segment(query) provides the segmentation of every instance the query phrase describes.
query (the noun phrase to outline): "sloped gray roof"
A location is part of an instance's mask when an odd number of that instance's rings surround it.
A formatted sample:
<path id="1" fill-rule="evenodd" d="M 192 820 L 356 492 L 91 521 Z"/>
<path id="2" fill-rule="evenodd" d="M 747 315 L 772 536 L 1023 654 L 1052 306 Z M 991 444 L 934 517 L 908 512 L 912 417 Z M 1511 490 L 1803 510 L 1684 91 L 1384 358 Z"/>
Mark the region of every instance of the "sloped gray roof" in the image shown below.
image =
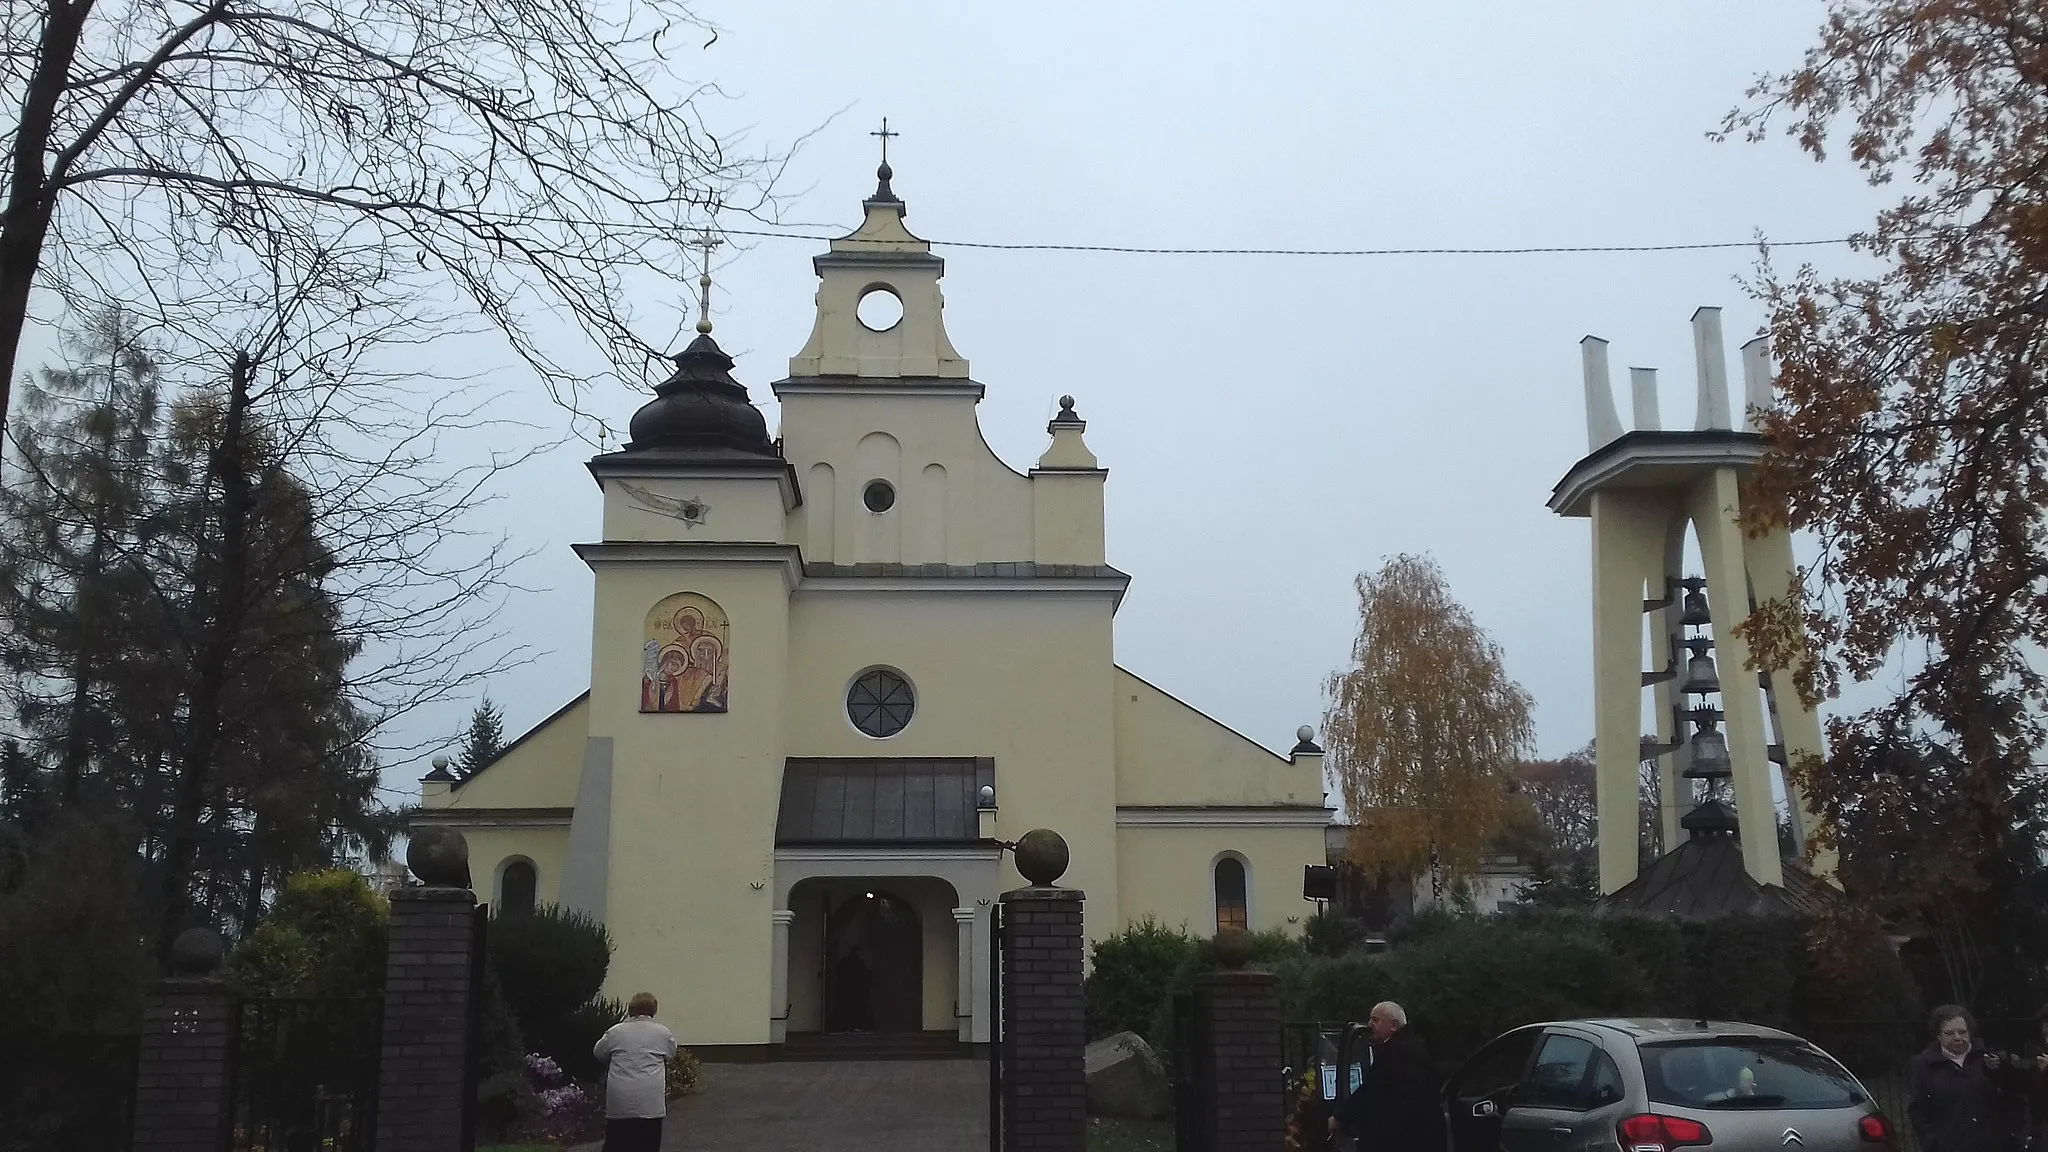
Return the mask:
<path id="1" fill-rule="evenodd" d="M 1597 907 L 1600 913 L 1646 915 L 1687 920 L 1713 919 L 1728 915 L 1807 916 L 1823 910 L 1840 895 L 1834 888 L 1813 876 L 1801 859 L 1784 860 L 1784 886 L 1766 886 L 1753 879 L 1744 868 L 1739 840 L 1731 836 L 1697 836 L 1651 863 L 1635 880 L 1605 897 Z"/>
<path id="2" fill-rule="evenodd" d="M 994 761 L 987 758 L 790 758 L 785 764 L 776 837 L 777 846 L 885 844 L 889 843 L 968 844 L 979 842 L 978 791 L 994 784 Z"/>

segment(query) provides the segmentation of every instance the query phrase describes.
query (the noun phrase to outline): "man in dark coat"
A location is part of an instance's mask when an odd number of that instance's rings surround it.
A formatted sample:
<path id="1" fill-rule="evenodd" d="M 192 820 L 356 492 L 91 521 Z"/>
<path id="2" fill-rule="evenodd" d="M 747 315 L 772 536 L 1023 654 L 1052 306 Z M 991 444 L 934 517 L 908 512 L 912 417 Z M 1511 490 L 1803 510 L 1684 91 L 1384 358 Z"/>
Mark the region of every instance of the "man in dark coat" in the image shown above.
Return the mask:
<path id="1" fill-rule="evenodd" d="M 1362 1152 L 1441 1152 L 1445 1145 L 1443 1117 L 1438 1104 L 1434 1074 L 1422 1039 L 1408 1028 L 1406 1013 L 1397 1003 L 1385 1002 L 1374 1007 L 1369 1019 L 1373 1043 L 1373 1057 L 1360 1085 L 1329 1120 L 1330 1132 L 1341 1131 L 1355 1139 Z"/>
<path id="2" fill-rule="evenodd" d="M 1921 1152 L 2003 1152 L 2006 1141 L 2004 1108 L 1996 1078 L 2001 1066 L 1997 1058 L 1977 1047 L 1974 1020 L 1963 1007 L 1951 1005 L 1937 1009 L 1933 1016 L 1934 1042 L 1910 1062 L 1908 1117 Z"/>

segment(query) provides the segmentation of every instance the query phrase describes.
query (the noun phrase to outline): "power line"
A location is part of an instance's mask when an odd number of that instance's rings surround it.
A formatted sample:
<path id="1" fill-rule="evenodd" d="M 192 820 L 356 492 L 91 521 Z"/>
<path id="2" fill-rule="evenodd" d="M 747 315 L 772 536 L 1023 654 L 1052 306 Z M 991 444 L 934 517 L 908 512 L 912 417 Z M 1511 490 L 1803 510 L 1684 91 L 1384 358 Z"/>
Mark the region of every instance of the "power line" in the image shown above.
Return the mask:
<path id="1" fill-rule="evenodd" d="M 927 242 L 935 246 L 990 250 L 1198 256 L 1230 255 L 1310 257 L 1346 257 L 1444 255 L 1513 255 L 1645 253 L 1751 248 L 1763 245 L 1779 248 L 1834 246 L 1851 244 L 1853 237 L 1784 241 L 1755 240 L 1641 245 L 1567 245 L 1511 247 L 1396 247 L 1341 249 L 1226 247 L 1160 247 L 1051 243 L 1003 243 L 932 239 Z M 728 235 L 777 239 L 856 243 L 869 242 L 824 234 L 725 228 L 718 231 Z"/>

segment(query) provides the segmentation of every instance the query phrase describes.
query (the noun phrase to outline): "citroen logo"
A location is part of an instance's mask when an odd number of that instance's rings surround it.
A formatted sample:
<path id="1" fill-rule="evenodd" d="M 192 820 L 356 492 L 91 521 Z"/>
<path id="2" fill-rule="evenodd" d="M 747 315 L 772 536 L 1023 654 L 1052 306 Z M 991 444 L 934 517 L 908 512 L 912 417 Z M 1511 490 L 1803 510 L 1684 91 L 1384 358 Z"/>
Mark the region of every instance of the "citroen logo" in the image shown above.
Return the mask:
<path id="1" fill-rule="evenodd" d="M 1804 1143 L 1802 1135 L 1795 1128 L 1787 1128 L 1782 1135 L 1781 1144 L 1785 1146 L 1798 1145 L 1803 1147 Z"/>

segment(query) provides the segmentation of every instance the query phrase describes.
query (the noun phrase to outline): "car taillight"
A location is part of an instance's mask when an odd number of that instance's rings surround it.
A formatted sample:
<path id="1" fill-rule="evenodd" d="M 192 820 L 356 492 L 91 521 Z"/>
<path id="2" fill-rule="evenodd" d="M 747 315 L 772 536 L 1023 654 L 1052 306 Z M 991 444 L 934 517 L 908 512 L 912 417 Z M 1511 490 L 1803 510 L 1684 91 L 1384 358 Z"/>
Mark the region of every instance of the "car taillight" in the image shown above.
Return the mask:
<path id="1" fill-rule="evenodd" d="M 1707 1128 L 1699 1122 L 1679 1117 L 1645 1114 L 1628 1117 L 1618 1123 L 1619 1140 L 1625 1152 L 1665 1152 L 1678 1147 L 1711 1145 L 1712 1138 Z"/>
<path id="2" fill-rule="evenodd" d="M 1859 1129 L 1862 1141 L 1890 1145 L 1893 1138 L 1889 1122 L 1880 1114 L 1866 1114 L 1859 1119 Z"/>

